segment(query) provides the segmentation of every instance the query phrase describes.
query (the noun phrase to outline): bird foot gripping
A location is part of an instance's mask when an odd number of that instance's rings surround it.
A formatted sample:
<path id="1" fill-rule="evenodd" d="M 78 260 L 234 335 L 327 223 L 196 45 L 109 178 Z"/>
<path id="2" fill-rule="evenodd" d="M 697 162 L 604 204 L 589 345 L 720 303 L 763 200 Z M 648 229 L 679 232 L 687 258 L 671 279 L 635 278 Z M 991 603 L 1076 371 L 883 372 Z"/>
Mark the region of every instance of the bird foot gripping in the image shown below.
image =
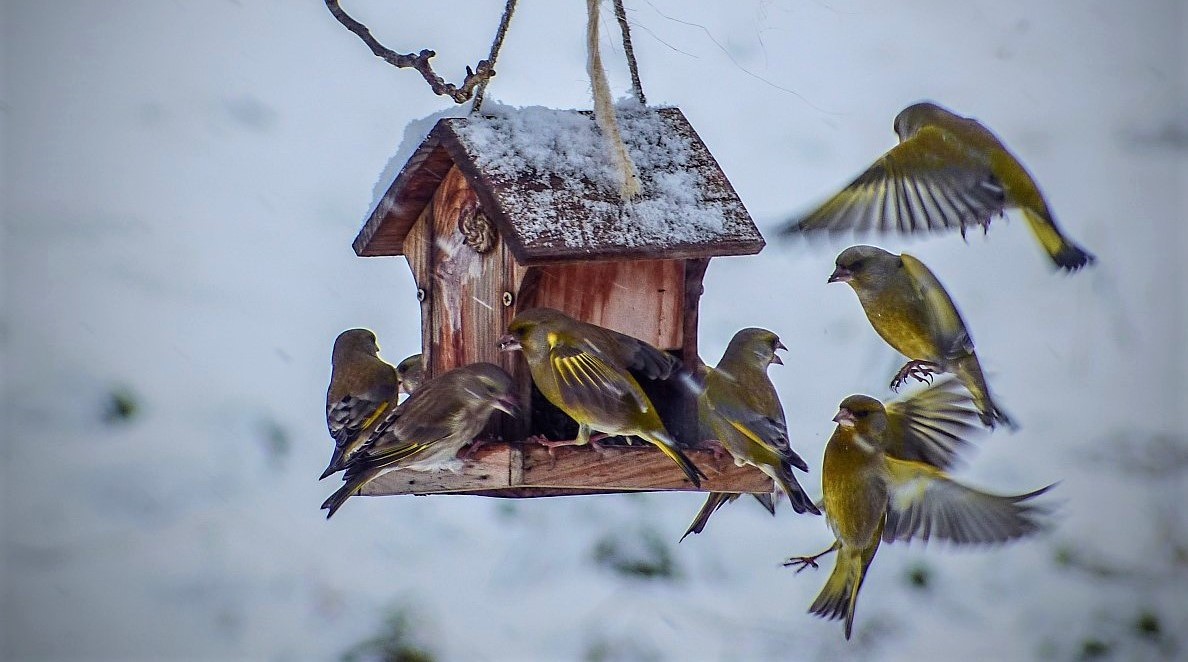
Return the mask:
<path id="1" fill-rule="evenodd" d="M 896 391 L 906 382 L 909 377 L 914 379 L 919 382 L 925 382 L 932 383 L 932 376 L 943 372 L 943 369 L 935 363 L 927 361 L 912 360 L 905 364 L 897 373 L 890 384 L 890 388 Z"/>
<path id="2" fill-rule="evenodd" d="M 606 446 L 600 442 L 610 436 L 602 433 L 591 434 L 586 440 L 580 437 L 570 440 L 549 440 L 543 435 L 532 435 L 525 440 L 530 443 L 535 443 L 546 447 L 550 456 L 555 459 L 555 449 L 559 447 L 570 446 L 583 446 L 588 444 L 600 453 L 606 450 Z"/>

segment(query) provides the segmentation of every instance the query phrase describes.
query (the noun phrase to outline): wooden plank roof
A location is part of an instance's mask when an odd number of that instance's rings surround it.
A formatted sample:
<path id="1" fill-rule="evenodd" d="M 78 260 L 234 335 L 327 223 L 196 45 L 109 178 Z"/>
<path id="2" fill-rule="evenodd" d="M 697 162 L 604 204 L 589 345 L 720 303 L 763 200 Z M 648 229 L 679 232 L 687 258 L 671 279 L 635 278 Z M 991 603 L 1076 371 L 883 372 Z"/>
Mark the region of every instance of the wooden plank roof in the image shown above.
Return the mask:
<path id="1" fill-rule="evenodd" d="M 755 254 L 763 248 L 764 241 L 724 173 L 679 109 L 624 106 L 618 111 L 626 143 L 641 177 L 643 193 L 626 204 L 620 200 L 613 169 L 590 112 L 536 108 L 499 110 L 494 116 L 440 119 L 383 195 L 353 244 L 360 256 L 402 255 L 404 238 L 452 165 L 457 165 L 475 190 L 484 210 L 520 264 L 544 264 L 578 260 L 686 258 Z"/>

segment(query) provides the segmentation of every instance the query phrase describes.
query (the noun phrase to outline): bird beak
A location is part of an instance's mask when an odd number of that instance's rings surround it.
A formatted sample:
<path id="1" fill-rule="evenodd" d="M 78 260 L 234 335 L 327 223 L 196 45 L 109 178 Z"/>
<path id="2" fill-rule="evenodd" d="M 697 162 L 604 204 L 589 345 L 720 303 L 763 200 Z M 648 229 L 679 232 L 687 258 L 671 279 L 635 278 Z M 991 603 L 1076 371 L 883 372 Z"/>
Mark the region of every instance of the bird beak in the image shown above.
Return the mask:
<path id="1" fill-rule="evenodd" d="M 522 350 L 522 345 L 512 334 L 506 334 L 499 339 L 497 345 L 500 351 L 515 351 Z"/>
<path id="2" fill-rule="evenodd" d="M 773 357 L 771 363 L 779 364 L 780 365 L 784 365 L 783 359 L 776 354 L 775 355 L 775 351 L 782 350 L 787 350 L 787 347 L 780 341 L 777 338 L 774 345 Z"/>
<path id="3" fill-rule="evenodd" d="M 827 283 L 842 282 L 850 282 L 854 276 L 851 270 L 841 266 L 837 266 L 834 271 L 828 279 Z"/>
<path id="4" fill-rule="evenodd" d="M 845 408 L 840 408 L 836 416 L 832 420 L 842 427 L 851 428 L 856 425 L 856 420 L 852 412 Z"/>
<path id="5" fill-rule="evenodd" d="M 517 399 L 512 393 L 508 393 L 495 401 L 495 408 L 511 416 L 516 417 L 519 412 L 519 404 Z"/>
<path id="6" fill-rule="evenodd" d="M 781 365 L 785 365 L 781 357 L 773 353 L 771 363 Z"/>

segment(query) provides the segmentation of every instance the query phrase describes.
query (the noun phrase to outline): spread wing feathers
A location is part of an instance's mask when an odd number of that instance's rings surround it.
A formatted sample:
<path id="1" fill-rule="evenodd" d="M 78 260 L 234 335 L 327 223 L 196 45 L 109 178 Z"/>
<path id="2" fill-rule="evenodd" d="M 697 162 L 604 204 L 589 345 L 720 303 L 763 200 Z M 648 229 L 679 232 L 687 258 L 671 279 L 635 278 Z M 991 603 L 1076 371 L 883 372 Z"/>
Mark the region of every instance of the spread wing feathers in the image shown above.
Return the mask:
<path id="1" fill-rule="evenodd" d="M 966 487 L 948 478 L 935 468 L 919 463 L 901 461 L 888 457 L 886 461 L 891 477 L 891 489 L 883 538 L 887 542 L 915 539 L 927 541 L 933 538 L 959 544 L 973 545 L 1002 543 L 1026 536 L 1043 529 L 1046 509 L 1029 502 L 1033 498 L 1047 492 L 1052 485 L 1026 494 L 1011 496 L 997 496 Z"/>
<path id="2" fill-rule="evenodd" d="M 395 389 L 385 392 L 381 389 L 373 389 L 377 392 L 360 395 L 347 395 L 330 405 L 327 410 L 327 421 L 328 427 L 337 447 L 342 447 L 357 436 L 386 412 Z"/>
<path id="3" fill-rule="evenodd" d="M 902 263 L 917 294 L 925 303 L 929 311 L 928 317 L 932 333 L 946 359 L 955 359 L 969 354 L 974 348 L 973 342 L 955 305 L 947 292 L 936 277 L 921 261 L 905 253 L 900 256 Z"/>
<path id="4" fill-rule="evenodd" d="M 634 337 L 601 327 L 595 327 L 586 335 L 595 352 L 611 357 L 625 368 L 637 373 L 650 380 L 667 380 L 680 363 L 676 357 Z"/>
<path id="5" fill-rule="evenodd" d="M 593 352 L 575 350 L 561 345 L 551 349 L 550 358 L 562 396 L 567 405 L 581 411 L 604 411 L 621 409 L 623 402 L 630 402 L 640 411 L 648 411 L 650 405 L 639 386 L 631 376 L 617 369 Z"/>
<path id="6" fill-rule="evenodd" d="M 976 424 L 978 413 L 971 396 L 951 374 L 939 378 L 929 387 L 887 403 L 888 432 L 884 437 L 887 441 L 884 451 L 892 458 L 922 462 L 944 470 L 950 468 L 957 462 L 959 455 L 971 446 L 966 437 L 983 429 Z"/>
<path id="7" fill-rule="evenodd" d="M 944 130 L 926 127 L 888 152 L 846 187 L 809 214 L 785 227 L 784 233 L 826 231 L 834 235 L 849 231 L 860 233 L 869 231 L 909 233 L 958 229 L 964 234 L 969 226 L 987 226 L 991 218 L 1002 213 L 1006 204 L 1003 186 L 994 176 L 988 164 L 975 161 L 953 141 L 946 141 Z"/>

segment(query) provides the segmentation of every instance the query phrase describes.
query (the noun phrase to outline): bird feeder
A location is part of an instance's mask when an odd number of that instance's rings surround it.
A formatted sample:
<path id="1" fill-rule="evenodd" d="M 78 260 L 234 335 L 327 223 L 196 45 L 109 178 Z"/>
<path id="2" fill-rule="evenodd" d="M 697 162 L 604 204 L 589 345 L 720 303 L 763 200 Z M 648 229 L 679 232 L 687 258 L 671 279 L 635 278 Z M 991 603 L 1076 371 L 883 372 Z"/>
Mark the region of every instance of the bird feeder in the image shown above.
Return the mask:
<path id="1" fill-rule="evenodd" d="M 618 109 L 623 135 L 642 182 L 642 193 L 630 201 L 621 200 L 613 168 L 591 113 L 538 108 L 498 109 L 493 115 L 440 119 L 395 178 L 353 242 L 358 256 L 405 256 L 415 279 L 421 314 L 422 348 L 427 378 L 479 360 L 500 364 L 513 376 L 524 411 L 515 419 L 499 414 L 486 431 L 504 441 L 483 445 L 459 473 L 398 470 L 375 479 L 361 490 L 369 495 L 457 493 L 518 497 L 656 490 L 694 490 L 677 466 L 651 445 L 557 448 L 553 457 L 542 445 L 524 441 L 541 433 L 552 439 L 573 438 L 577 426 L 538 394 L 521 353 L 499 352 L 497 341 L 517 313 L 533 307 L 553 307 L 581 320 L 629 334 L 676 355 L 686 366 L 697 366 L 698 304 L 710 257 L 757 254 L 765 243 L 727 178 L 684 115 L 676 108 L 646 108 L 634 103 Z M 688 455 L 708 476 L 700 489 L 723 492 L 772 492 L 771 480 L 760 472 L 704 450 L 689 450 Z M 668 428 L 682 442 L 699 443 L 694 395 L 674 383 L 641 381 Z"/>

